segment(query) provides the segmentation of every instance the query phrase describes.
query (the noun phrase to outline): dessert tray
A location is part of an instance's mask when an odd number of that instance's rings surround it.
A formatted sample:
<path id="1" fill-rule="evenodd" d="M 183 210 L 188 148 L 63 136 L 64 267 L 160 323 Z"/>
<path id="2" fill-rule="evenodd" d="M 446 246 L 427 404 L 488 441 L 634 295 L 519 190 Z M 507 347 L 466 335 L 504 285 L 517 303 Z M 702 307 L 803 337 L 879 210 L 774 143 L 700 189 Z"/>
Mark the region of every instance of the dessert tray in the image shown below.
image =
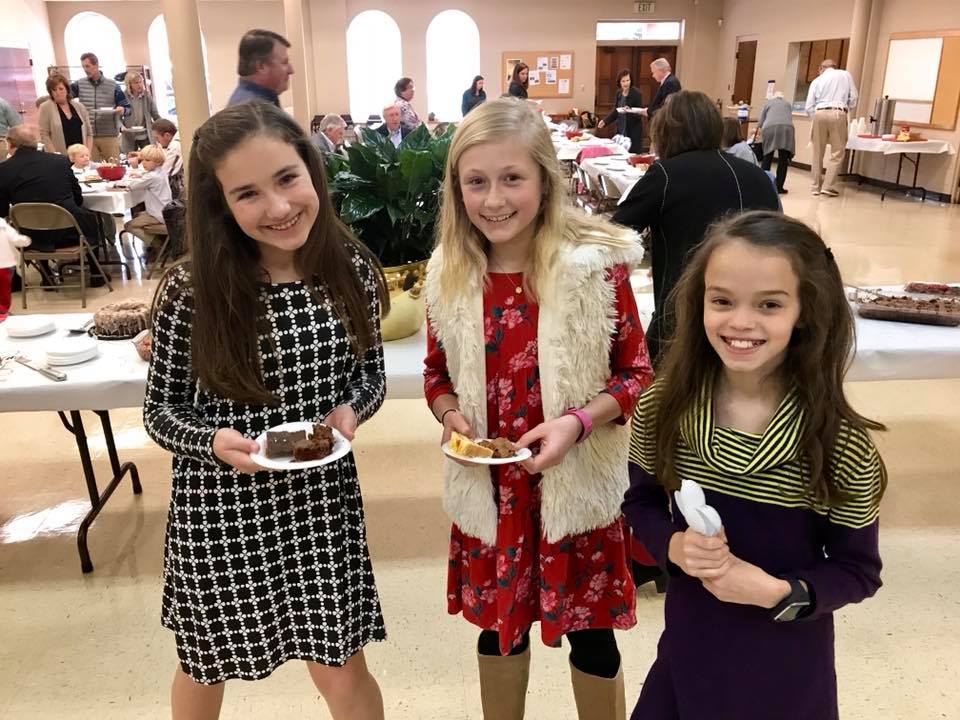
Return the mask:
<path id="1" fill-rule="evenodd" d="M 879 320 L 945 326 L 960 326 L 960 299 L 952 299 L 945 295 L 915 294 L 903 295 L 858 289 L 855 300 L 857 312 L 861 317 Z M 917 287 L 914 283 L 907 286 Z"/>

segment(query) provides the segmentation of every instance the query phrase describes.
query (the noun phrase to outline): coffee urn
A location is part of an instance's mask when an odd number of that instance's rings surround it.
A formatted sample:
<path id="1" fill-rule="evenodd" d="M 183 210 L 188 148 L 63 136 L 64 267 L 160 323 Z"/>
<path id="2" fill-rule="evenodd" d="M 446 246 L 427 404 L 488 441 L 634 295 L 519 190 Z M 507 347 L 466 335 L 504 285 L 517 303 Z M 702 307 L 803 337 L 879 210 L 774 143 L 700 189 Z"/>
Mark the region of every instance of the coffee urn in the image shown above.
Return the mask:
<path id="1" fill-rule="evenodd" d="M 896 105 L 896 100 L 892 100 L 887 95 L 876 100 L 873 114 L 870 119 L 872 123 L 872 131 L 874 135 L 879 136 L 892 133 L 893 124 Z"/>

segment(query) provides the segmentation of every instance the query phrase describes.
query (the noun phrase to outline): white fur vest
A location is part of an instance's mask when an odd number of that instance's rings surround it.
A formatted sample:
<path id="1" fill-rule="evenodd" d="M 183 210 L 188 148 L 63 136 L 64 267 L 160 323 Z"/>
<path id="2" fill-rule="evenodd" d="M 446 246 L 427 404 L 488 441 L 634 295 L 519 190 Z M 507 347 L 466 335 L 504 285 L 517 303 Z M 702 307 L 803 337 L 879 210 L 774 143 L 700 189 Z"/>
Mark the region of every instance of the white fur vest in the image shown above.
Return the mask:
<path id="1" fill-rule="evenodd" d="M 560 251 L 549 278 L 539 289 L 538 356 L 544 418 L 550 421 L 572 407 L 581 407 L 602 392 L 610 375 L 610 349 L 617 322 L 614 289 L 606 278 L 607 269 L 619 264 L 637 265 L 643 254 L 638 242 L 635 248 L 620 249 L 598 244 L 565 245 Z M 628 486 L 627 461 L 630 427 L 610 423 L 596 427 L 586 440 L 572 448 L 560 464 L 545 471 L 541 480 L 542 528 L 548 543 L 608 525 L 618 517 L 623 496 Z M 438 247 L 429 262 L 425 285 L 427 310 L 433 332 L 444 347 L 448 369 L 461 411 L 477 433 L 486 434 L 488 428 L 485 373 L 482 288 L 478 283 L 453 301 L 443 299 L 440 289 L 442 253 Z M 463 467 L 444 457 L 444 509 L 463 532 L 490 544 L 495 544 L 498 509 L 494 500 L 494 487 L 488 467 Z"/>

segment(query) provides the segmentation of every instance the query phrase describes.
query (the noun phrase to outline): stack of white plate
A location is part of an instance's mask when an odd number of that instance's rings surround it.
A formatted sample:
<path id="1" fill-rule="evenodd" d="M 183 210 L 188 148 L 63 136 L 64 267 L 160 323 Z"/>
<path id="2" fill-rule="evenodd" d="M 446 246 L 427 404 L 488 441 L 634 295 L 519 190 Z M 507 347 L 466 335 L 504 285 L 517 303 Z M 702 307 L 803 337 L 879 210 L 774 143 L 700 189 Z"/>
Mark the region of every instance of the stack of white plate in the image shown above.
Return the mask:
<path id="1" fill-rule="evenodd" d="M 52 366 L 63 366 L 77 364 L 95 358 L 98 354 L 98 342 L 95 338 L 82 336 L 61 338 L 47 346 L 46 351 L 48 364 Z"/>
<path id="2" fill-rule="evenodd" d="M 39 336 L 53 331 L 57 328 L 52 318 L 35 315 L 28 315 L 18 316 L 14 316 L 9 316 L 2 326 L 5 330 L 8 337 L 13 338 L 27 338 Z"/>

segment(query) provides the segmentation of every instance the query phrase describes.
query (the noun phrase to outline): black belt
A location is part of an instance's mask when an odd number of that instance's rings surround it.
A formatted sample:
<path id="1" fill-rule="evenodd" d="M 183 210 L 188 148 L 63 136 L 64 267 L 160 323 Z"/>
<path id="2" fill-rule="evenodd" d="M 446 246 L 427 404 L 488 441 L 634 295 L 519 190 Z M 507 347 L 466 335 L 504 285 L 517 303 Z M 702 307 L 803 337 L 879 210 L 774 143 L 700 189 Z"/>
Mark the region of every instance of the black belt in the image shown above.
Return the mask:
<path id="1" fill-rule="evenodd" d="M 833 107 L 824 107 L 822 108 L 818 108 L 816 111 L 818 112 L 824 110 L 837 110 L 842 111 L 846 113 L 848 110 L 847 108 Z"/>

